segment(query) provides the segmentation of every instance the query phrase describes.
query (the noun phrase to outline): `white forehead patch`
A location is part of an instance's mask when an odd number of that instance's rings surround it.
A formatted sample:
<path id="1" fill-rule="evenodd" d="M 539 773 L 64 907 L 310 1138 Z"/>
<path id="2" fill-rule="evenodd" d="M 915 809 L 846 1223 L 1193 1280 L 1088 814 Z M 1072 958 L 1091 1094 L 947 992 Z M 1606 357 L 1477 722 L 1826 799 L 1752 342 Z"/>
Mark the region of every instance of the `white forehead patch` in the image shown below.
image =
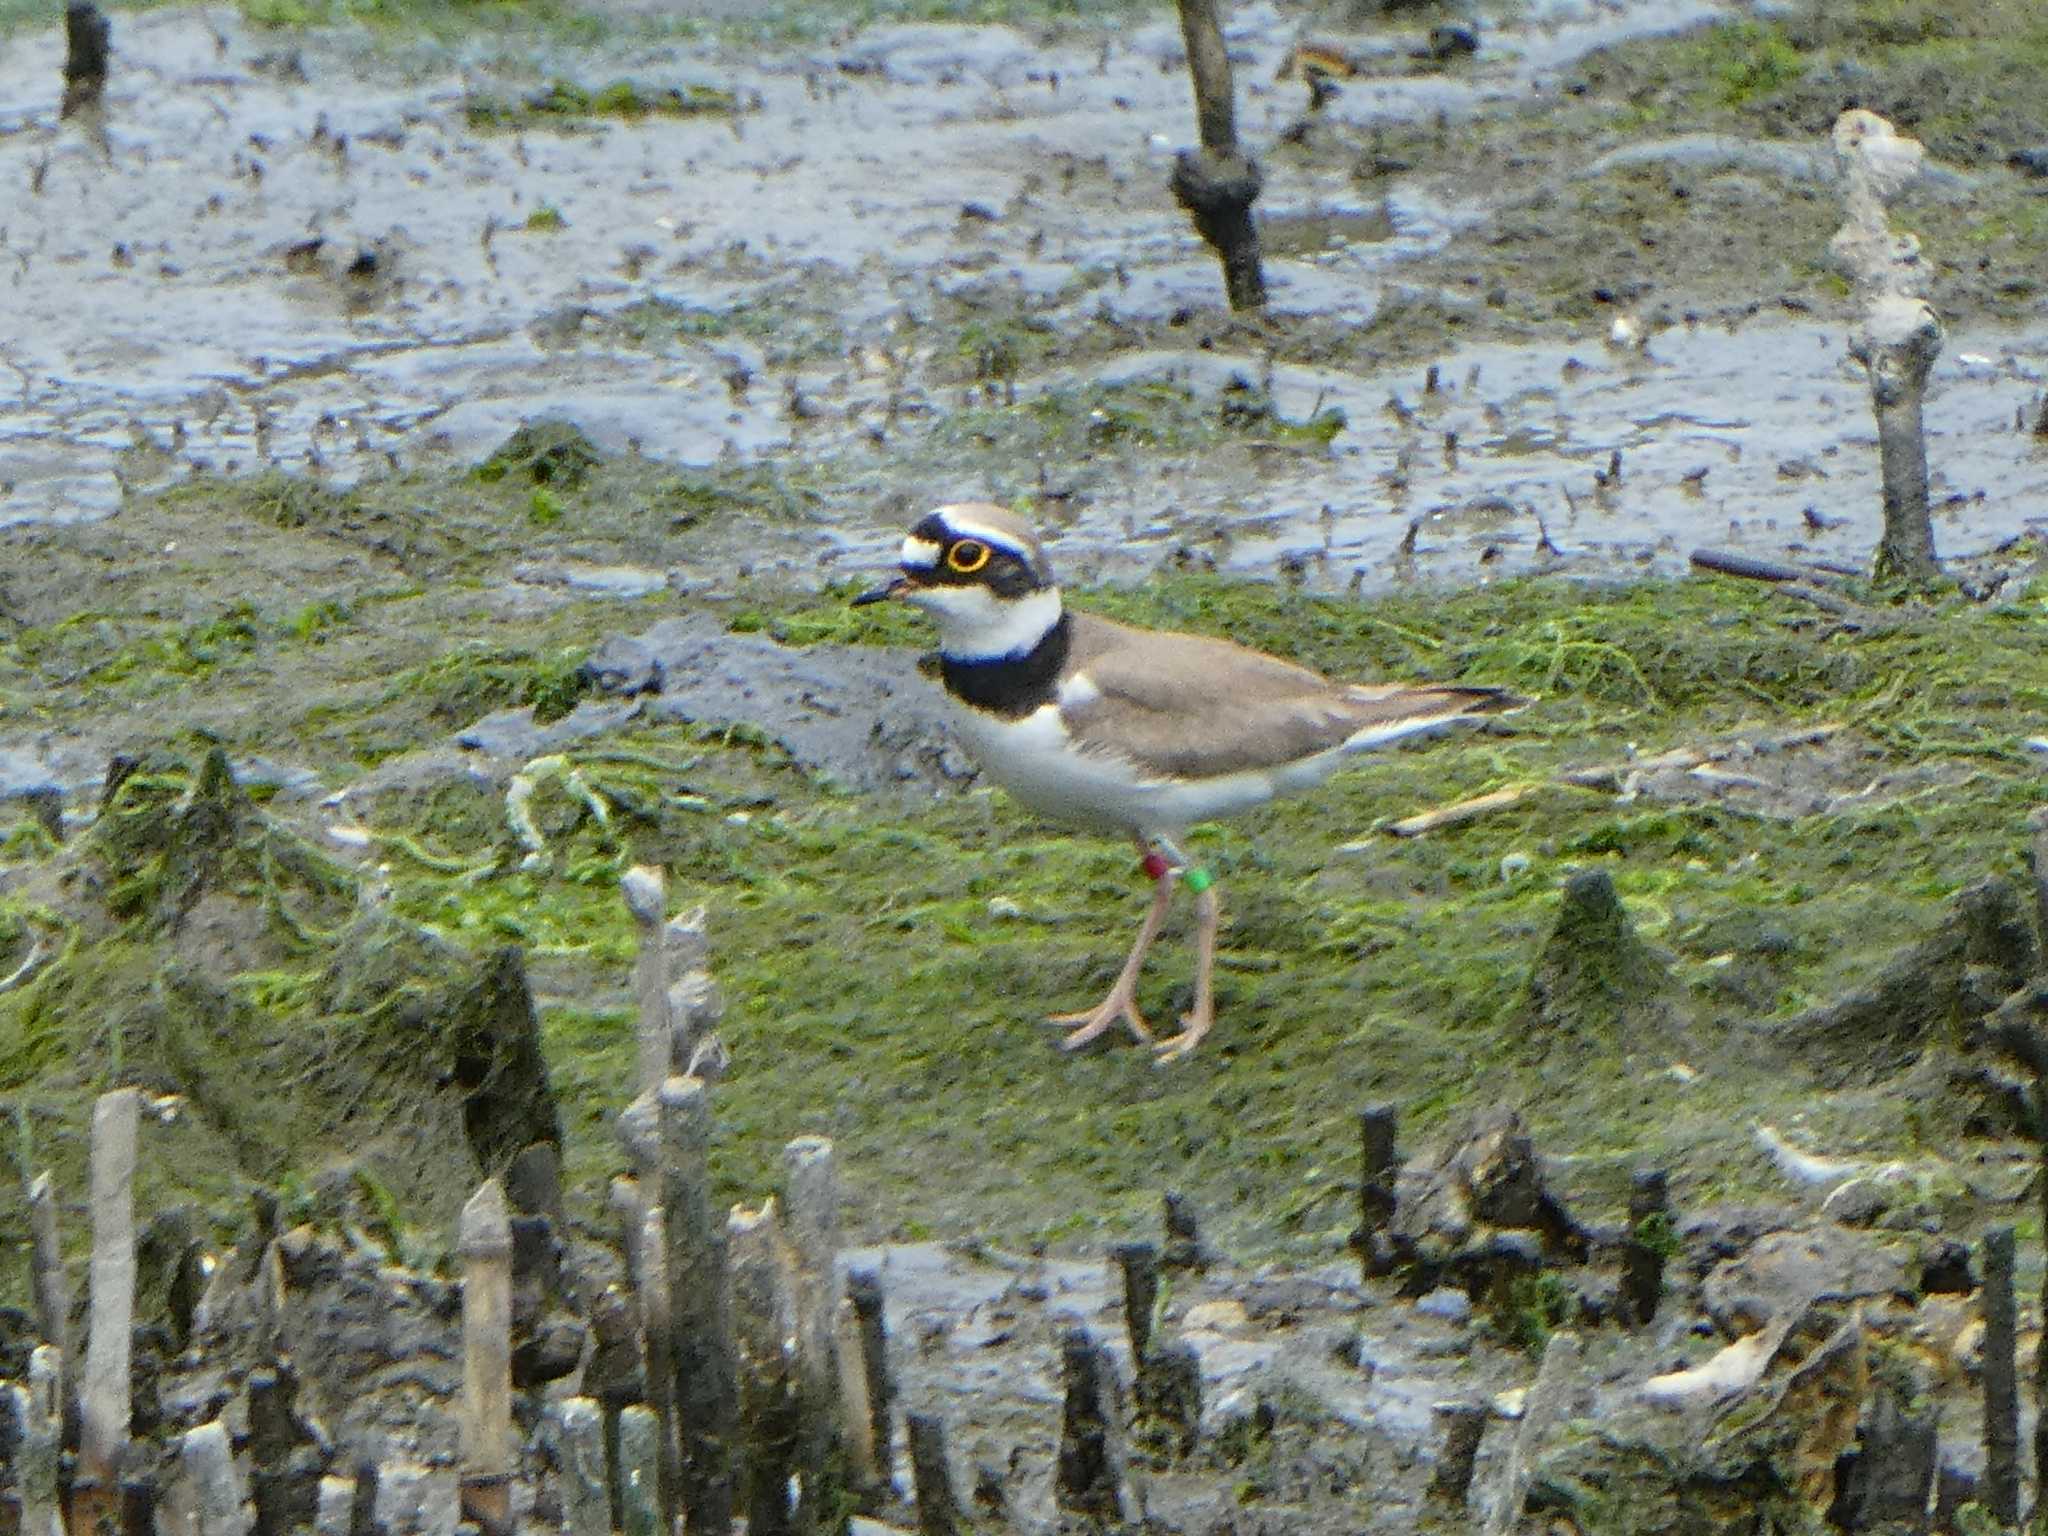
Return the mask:
<path id="1" fill-rule="evenodd" d="M 942 547 L 935 542 L 911 536 L 904 539 L 900 563 L 904 568 L 936 569 Z"/>

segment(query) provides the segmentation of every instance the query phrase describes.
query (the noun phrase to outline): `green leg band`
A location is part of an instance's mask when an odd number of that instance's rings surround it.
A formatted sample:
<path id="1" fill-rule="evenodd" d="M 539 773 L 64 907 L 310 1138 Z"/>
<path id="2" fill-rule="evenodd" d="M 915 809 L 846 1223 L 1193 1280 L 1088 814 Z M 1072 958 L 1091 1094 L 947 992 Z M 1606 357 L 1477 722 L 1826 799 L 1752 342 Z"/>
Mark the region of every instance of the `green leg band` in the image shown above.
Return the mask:
<path id="1" fill-rule="evenodd" d="M 1213 883 L 1210 873 L 1205 868 L 1196 867 L 1186 870 L 1182 881 L 1191 893 L 1198 894 L 1210 888 Z"/>

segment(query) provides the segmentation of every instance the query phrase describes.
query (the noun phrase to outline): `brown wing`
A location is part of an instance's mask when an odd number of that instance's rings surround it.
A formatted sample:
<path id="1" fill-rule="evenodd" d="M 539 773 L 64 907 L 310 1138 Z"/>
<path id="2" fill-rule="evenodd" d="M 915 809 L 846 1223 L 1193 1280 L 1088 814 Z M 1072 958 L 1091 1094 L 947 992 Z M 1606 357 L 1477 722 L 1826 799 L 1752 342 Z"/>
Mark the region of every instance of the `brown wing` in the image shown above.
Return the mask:
<path id="1" fill-rule="evenodd" d="M 1197 778 L 1278 767 L 1343 745 L 1361 731 L 1419 729 L 1466 714 L 1497 712 L 1522 702 L 1495 689 L 1335 683 L 1304 667 L 1217 638 L 1137 629 L 1075 611 L 1069 669 L 1093 686 L 1074 691 L 1062 703 L 1062 720 L 1079 745 L 1128 757 L 1144 772 Z"/>

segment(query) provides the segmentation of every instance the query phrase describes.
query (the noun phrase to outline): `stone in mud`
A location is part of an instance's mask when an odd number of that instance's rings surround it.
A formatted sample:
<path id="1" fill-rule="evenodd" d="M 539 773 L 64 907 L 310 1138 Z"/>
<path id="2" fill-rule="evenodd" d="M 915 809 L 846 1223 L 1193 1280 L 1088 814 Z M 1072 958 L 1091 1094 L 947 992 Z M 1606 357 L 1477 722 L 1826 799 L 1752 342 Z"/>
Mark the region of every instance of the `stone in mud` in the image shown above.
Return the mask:
<path id="1" fill-rule="evenodd" d="M 0 807 L 12 802 L 25 806 L 52 838 L 61 839 L 64 792 L 61 783 L 41 762 L 24 752 L 0 748 Z"/>
<path id="2" fill-rule="evenodd" d="M 537 723 L 532 705 L 488 714 L 456 735 L 455 744 L 491 757 L 520 762 L 561 751 L 570 745 L 622 729 L 640 713 L 639 705 L 629 702 L 603 702 L 587 699 L 579 702 L 569 714 L 546 724 Z"/>
<path id="3" fill-rule="evenodd" d="M 1606 1040 L 1634 1049 L 1667 1039 L 1681 1027 L 1667 964 L 1635 933 L 1606 870 L 1597 868 L 1576 872 L 1566 883 L 1553 930 L 1531 974 L 1525 993 L 1532 1026 L 1540 1040 Z"/>
<path id="4" fill-rule="evenodd" d="M 2003 877 L 1988 877 L 1960 891 L 1937 931 L 1884 964 L 1870 983 L 1829 1004 L 1809 1010 L 1782 1026 L 1779 1037 L 1830 1086 L 1877 1078 L 1910 1066 L 1931 1041 L 1970 1038 L 2001 1000 L 2020 990 L 2039 964 L 2039 953 L 2019 891 Z"/>
<path id="5" fill-rule="evenodd" d="M 1820 1222 L 1811 1227 L 1766 1233 L 1741 1255 L 1718 1264 L 1703 1281 L 1702 1300 L 1713 1321 L 1731 1338 L 1750 1334 L 1814 1302 L 1847 1303 L 1909 1295 L 1914 1287 L 1904 1259 L 1872 1238 L 1831 1222 Z"/>
<path id="6" fill-rule="evenodd" d="M 1837 1499 L 1837 1467 L 1854 1440 L 1870 1381 L 1869 1351 L 1856 1310 L 1815 1304 L 1782 1321 L 1771 1342 L 1727 1393 L 1704 1395 L 1688 1402 L 1620 1409 L 1604 1416 L 1597 1433 L 1572 1437 L 1541 1465 L 1530 1507 L 1563 1513 L 1581 1530 L 1629 1531 L 1635 1536 L 1736 1536 L 1761 1529 L 1816 1530 Z"/>
<path id="7" fill-rule="evenodd" d="M 584 663 L 583 677 L 601 693 L 656 696 L 644 707 L 648 719 L 680 719 L 717 726 L 750 725 L 772 737 L 800 766 L 852 788 L 877 791 L 912 785 L 929 789 L 953 788 L 973 778 L 973 771 L 953 742 L 937 687 L 920 676 L 914 654 L 903 650 L 829 645 L 787 648 L 763 636 L 730 632 L 714 616 L 694 615 L 662 621 L 638 635 L 611 637 Z"/>

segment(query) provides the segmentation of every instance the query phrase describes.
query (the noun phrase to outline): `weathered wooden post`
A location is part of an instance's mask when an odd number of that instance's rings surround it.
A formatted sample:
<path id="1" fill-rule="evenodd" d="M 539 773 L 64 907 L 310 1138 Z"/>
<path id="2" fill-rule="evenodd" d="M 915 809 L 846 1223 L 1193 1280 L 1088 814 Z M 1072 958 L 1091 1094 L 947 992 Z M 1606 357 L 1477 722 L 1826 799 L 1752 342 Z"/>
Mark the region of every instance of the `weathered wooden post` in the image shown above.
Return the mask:
<path id="1" fill-rule="evenodd" d="M 1633 1174 L 1628 1211 L 1630 1231 L 1624 1250 L 1620 1292 L 1625 1320 L 1640 1327 L 1652 1321 L 1661 1301 L 1665 1260 L 1671 1241 L 1667 1174 L 1661 1169 L 1641 1169 Z"/>
<path id="2" fill-rule="evenodd" d="M 680 1497 L 674 1303 L 668 1276 L 669 1244 L 666 1212 L 658 1202 L 663 1179 L 661 1107 L 658 1086 L 643 1092 L 618 1117 L 617 1132 L 636 1170 L 636 1179 L 614 1179 L 611 1186 L 612 1205 L 628 1232 L 626 1251 L 640 1324 L 646 1397 L 659 1420 L 660 1431 L 657 1439 L 658 1494 L 665 1523 L 674 1521 Z"/>
<path id="3" fill-rule="evenodd" d="M 745 1501 L 748 1536 L 792 1536 L 797 1529 L 789 1489 L 797 1465 L 800 1434 L 800 1399 L 793 1350 L 799 1327 L 791 1274 L 792 1262 L 780 1230 L 775 1201 L 771 1198 L 758 1210 L 733 1209 L 728 1225 L 735 1333 L 740 1349 L 740 1429 L 744 1441 Z"/>
<path id="4" fill-rule="evenodd" d="M 1135 1521 L 1141 1513 L 1129 1476 L 1121 1441 L 1121 1426 L 1110 1365 L 1103 1351 L 1084 1327 L 1068 1329 L 1062 1340 L 1062 1371 L 1065 1387 L 1061 1435 L 1055 1478 L 1055 1502 L 1059 1507 L 1094 1520 L 1112 1523 Z"/>
<path id="5" fill-rule="evenodd" d="M 499 1181 L 487 1179 L 462 1210 L 457 1244 L 462 1263 L 463 1391 L 460 1431 L 462 1511 L 489 1536 L 500 1536 L 511 1528 L 511 1317 L 512 1245 L 508 1204 Z"/>
<path id="6" fill-rule="evenodd" d="M 47 1170 L 34 1178 L 27 1190 L 31 1237 L 32 1287 L 39 1334 L 44 1342 L 64 1352 L 65 1361 L 70 1359 L 70 1290 L 64 1265 L 58 1226 L 57 1202 L 51 1175 Z"/>
<path id="7" fill-rule="evenodd" d="M 888 1359 L 884 1293 L 878 1271 L 856 1270 L 849 1272 L 846 1284 L 848 1301 L 855 1315 L 868 1424 L 869 1463 L 863 1470 L 864 1477 L 875 1489 L 887 1489 L 893 1474 L 892 1434 L 894 1390 Z"/>
<path id="8" fill-rule="evenodd" d="M 1206 1266 L 1207 1258 L 1200 1236 L 1198 1215 L 1191 1201 L 1182 1192 L 1170 1191 L 1163 1196 L 1164 1242 L 1161 1255 L 1161 1266 L 1168 1270 L 1200 1270 Z"/>
<path id="9" fill-rule="evenodd" d="M 131 1419 L 131 1345 L 136 1266 L 133 1184 L 137 1158 L 141 1093 L 126 1087 L 100 1095 L 95 1104 L 91 1136 L 92 1253 L 90 1263 L 90 1307 L 85 1370 L 82 1384 L 80 1455 L 73 1490 L 73 1524 L 89 1532 L 117 1515 L 120 1462 L 128 1444 Z"/>
<path id="10" fill-rule="evenodd" d="M 22 1436 L 15 1460 L 21 1498 L 21 1529 L 25 1536 L 64 1536 L 65 1526 L 59 1500 L 59 1478 L 63 1421 L 62 1354 L 52 1345 L 38 1346 L 30 1355 L 27 1389 L 5 1388 L 15 1396 L 16 1415 Z"/>
<path id="11" fill-rule="evenodd" d="M 1561 1329 L 1550 1336 L 1535 1379 L 1525 1396 L 1522 1418 L 1499 1475 L 1496 1495 L 1484 1525 L 1486 1536 L 1504 1536 L 1518 1525 L 1543 1443 L 1562 1414 L 1567 1393 L 1567 1379 L 1582 1350 L 1578 1335 Z"/>
<path id="12" fill-rule="evenodd" d="M 1190 214 L 1201 237 L 1219 254 L 1231 309 L 1238 311 L 1263 309 L 1266 301 L 1258 232 L 1250 211 L 1262 188 L 1262 175 L 1255 161 L 1240 150 L 1236 135 L 1232 69 L 1218 14 L 1218 0 L 1179 0 L 1179 12 L 1196 102 L 1200 149 L 1182 151 L 1176 158 L 1171 184 L 1176 199 Z"/>
<path id="13" fill-rule="evenodd" d="M 2017 1526 L 2020 1512 L 2019 1414 L 2016 1362 L 2015 1228 L 2002 1224 L 1986 1231 L 1982 1245 L 1984 1327 L 1981 1370 L 1984 1388 L 1985 1505 L 1992 1517 L 2003 1527 Z"/>
<path id="14" fill-rule="evenodd" d="M 1121 1274 L 1126 1326 L 1134 1363 L 1140 1377 L 1150 1352 L 1153 1318 L 1159 1291 L 1158 1249 L 1148 1242 L 1129 1242 L 1115 1245 L 1111 1252 Z"/>
<path id="15" fill-rule="evenodd" d="M 601 1405 L 589 1397 L 575 1397 L 561 1402 L 554 1409 L 564 1536 L 610 1536 L 612 1527 L 606 1472 Z"/>
<path id="16" fill-rule="evenodd" d="M 667 1259 L 680 1438 L 680 1486 L 689 1536 L 727 1536 L 734 1513 L 732 1446 L 738 1411 L 737 1372 L 725 1227 L 711 1205 L 708 1160 L 712 1112 L 704 1083 L 694 1078 L 670 1077 L 660 1087 L 661 1200 L 667 1228 Z"/>
<path id="17" fill-rule="evenodd" d="M 843 1416 L 847 1397 L 840 1378 L 848 1366 L 839 1353 L 837 1265 L 841 1236 L 841 1194 L 832 1141 L 820 1136 L 802 1136 L 787 1143 L 784 1153 L 785 1210 L 794 1263 L 799 1427 L 797 1474 L 801 1495 L 797 1513 L 798 1528 L 809 1533 L 838 1532 L 846 1528 L 850 1472 Z"/>
<path id="18" fill-rule="evenodd" d="M 634 983 L 636 1001 L 637 1089 L 642 1095 L 656 1092 L 673 1070 L 674 1044 L 669 1002 L 669 972 L 664 928 L 666 917 L 666 885 L 664 872 L 658 867 L 641 865 L 630 868 L 621 880 L 621 892 L 635 925 L 637 937 Z"/>
<path id="19" fill-rule="evenodd" d="M 182 1472 L 193 1488 L 197 1536 L 246 1536 L 251 1524 L 226 1427 L 217 1419 L 186 1432 L 182 1439 L 180 1456 Z"/>
<path id="20" fill-rule="evenodd" d="M 1370 1106 L 1360 1113 L 1361 1151 L 1359 1204 L 1360 1222 L 1351 1242 L 1359 1257 L 1362 1279 L 1385 1273 L 1390 1261 L 1384 1235 L 1393 1221 L 1397 1208 L 1396 1185 L 1399 1170 L 1397 1109 L 1392 1104 L 1382 1103 Z"/>
<path id="21" fill-rule="evenodd" d="M 665 1523 L 662 1513 L 659 1480 L 661 1423 L 657 1414 L 648 1406 L 635 1404 L 622 1410 L 618 1420 L 618 1458 L 617 1479 L 620 1495 L 621 1529 L 625 1536 L 666 1536 L 672 1528 Z"/>
<path id="22" fill-rule="evenodd" d="M 317 1487 L 313 1525 L 315 1536 L 349 1536 L 356 1503 L 357 1487 L 355 1478 L 328 1474 L 320 1479 Z"/>
<path id="23" fill-rule="evenodd" d="M 958 1536 L 961 1526 L 961 1513 L 952 1478 L 944 1422 L 937 1414 L 912 1412 L 905 1415 L 913 1475 L 919 1536 Z"/>
<path id="24" fill-rule="evenodd" d="M 91 0 L 72 0 L 65 10 L 67 50 L 63 72 L 64 90 L 60 112 L 61 119 L 96 111 L 101 105 L 110 62 L 110 22 Z"/>
<path id="25" fill-rule="evenodd" d="M 1462 1509 L 1466 1502 L 1488 1415 L 1486 1404 L 1464 1401 L 1435 1403 L 1432 1412 L 1443 1432 L 1436 1466 L 1426 1492 L 1430 1500 Z"/>
<path id="26" fill-rule="evenodd" d="M 1914 236 L 1891 230 L 1884 204 L 1919 174 L 1925 149 L 1918 141 L 1900 136 L 1888 120 L 1864 109 L 1851 109 L 1837 118 L 1831 138 L 1846 179 L 1845 222 L 1830 243 L 1830 254 L 1850 280 L 1859 318 L 1849 348 L 1868 373 L 1878 428 L 1885 526 L 1874 564 L 1875 576 L 1927 587 L 1941 577 L 1931 526 L 1923 409 L 1927 381 L 1944 339 L 1939 319 L 1926 297 L 1931 277 Z"/>

